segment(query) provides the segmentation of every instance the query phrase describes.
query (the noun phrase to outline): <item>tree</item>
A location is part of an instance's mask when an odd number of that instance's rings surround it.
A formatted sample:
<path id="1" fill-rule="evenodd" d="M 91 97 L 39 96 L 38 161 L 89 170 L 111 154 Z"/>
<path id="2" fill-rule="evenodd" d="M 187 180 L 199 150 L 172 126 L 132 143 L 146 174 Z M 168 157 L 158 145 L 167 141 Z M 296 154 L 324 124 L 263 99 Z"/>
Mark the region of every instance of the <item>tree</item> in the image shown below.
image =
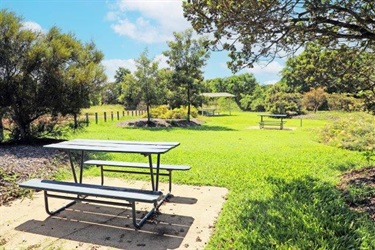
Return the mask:
<path id="1" fill-rule="evenodd" d="M 316 112 L 326 101 L 326 95 L 325 88 L 321 87 L 317 87 L 319 88 L 313 88 L 308 92 L 306 92 L 303 96 L 303 103 L 306 107 L 309 110 L 313 110 L 315 114 Z"/>
<path id="2" fill-rule="evenodd" d="M 102 101 L 103 103 L 112 104 L 116 104 L 120 102 L 124 98 L 120 98 L 122 95 L 122 83 L 125 79 L 127 75 L 131 74 L 130 70 L 123 67 L 119 67 L 116 71 L 114 78 L 115 78 L 115 82 L 109 82 L 104 85 L 102 89 Z"/>
<path id="3" fill-rule="evenodd" d="M 100 64 L 103 54 L 96 49 L 94 43 L 82 44 L 71 34 L 64 34 L 56 27 L 51 28 L 46 34 L 38 33 L 22 28 L 21 19 L 11 12 L 2 9 L 0 16 L 0 110 L 16 125 L 12 131 L 13 140 L 27 140 L 33 136 L 31 123 L 45 114 L 55 116 L 59 114 L 66 115 L 70 114 L 76 116 L 82 107 L 88 107 L 90 103 L 90 95 L 96 92 L 98 86 L 105 81 L 104 69 Z"/>
<path id="4" fill-rule="evenodd" d="M 212 79 L 207 81 L 206 85 L 209 85 L 210 91 L 217 92 L 228 92 L 235 95 L 234 99 L 237 105 L 243 110 L 250 110 L 250 105 L 249 101 L 250 96 L 252 96 L 254 91 L 259 84 L 257 82 L 253 74 L 245 73 L 243 74 L 230 76 L 230 77 Z"/>
<path id="5" fill-rule="evenodd" d="M 266 58 L 273 60 L 276 56 L 291 55 L 307 42 L 316 41 L 325 47 L 332 48 L 344 42 L 354 47 L 365 49 L 369 51 L 374 51 L 375 37 L 375 2 L 368 0 L 292 0 L 286 1 L 264 0 L 238 0 L 234 1 L 222 0 L 189 0 L 183 4 L 185 18 L 191 22 L 195 30 L 200 34 L 208 33 L 213 34 L 210 45 L 213 50 L 228 50 L 232 60 L 228 66 L 235 71 L 243 67 L 250 66 L 261 59 Z"/>
<path id="6" fill-rule="evenodd" d="M 136 69 L 134 73 L 135 78 L 136 82 L 140 89 L 140 94 L 141 100 L 145 101 L 147 112 L 147 119 L 149 125 L 151 123 L 151 119 L 150 106 L 154 104 L 158 104 L 159 99 L 158 78 L 158 62 L 154 62 L 148 58 L 148 52 L 149 51 L 145 50 L 136 61 Z"/>
<path id="7" fill-rule="evenodd" d="M 301 94 L 297 93 L 290 92 L 290 91 L 283 81 L 274 85 L 268 89 L 265 102 L 267 105 L 266 109 L 270 112 L 276 114 L 302 114 L 302 98 Z"/>
<path id="8" fill-rule="evenodd" d="M 116 71 L 114 78 L 115 78 L 115 82 L 118 83 L 119 83 L 123 81 L 125 76 L 132 73 L 131 72 L 130 70 L 123 67 L 119 67 Z"/>
<path id="9" fill-rule="evenodd" d="M 141 91 L 140 87 L 137 83 L 137 81 L 133 74 L 127 74 L 123 79 L 121 83 L 121 94 L 119 98 L 120 101 L 124 104 L 125 108 L 126 109 L 135 110 L 140 103 L 141 97 Z"/>
<path id="10" fill-rule="evenodd" d="M 282 72 L 282 79 L 288 86 L 294 90 L 302 93 L 307 92 L 312 88 L 322 87 L 326 88 L 327 93 L 349 93 L 355 97 L 364 99 L 368 111 L 375 112 L 375 73 L 375 66 L 373 62 L 375 61 L 375 54 L 350 47 L 344 44 L 339 47 L 341 48 L 327 50 L 315 44 L 308 44 L 307 49 L 298 56 L 288 59 L 285 67 Z"/>
<path id="11" fill-rule="evenodd" d="M 167 61 L 170 66 L 174 71 L 173 77 L 173 81 L 176 85 L 176 87 L 181 86 L 185 86 L 187 92 L 186 97 L 188 109 L 187 114 L 187 120 L 190 121 L 190 107 L 193 96 L 198 93 L 193 91 L 197 89 L 198 85 L 203 79 L 202 67 L 205 66 L 206 62 L 210 55 L 205 47 L 206 43 L 206 38 L 193 39 L 193 31 L 190 29 L 180 33 L 174 33 L 175 41 L 168 42 L 169 50 L 162 53 L 168 58 Z"/>

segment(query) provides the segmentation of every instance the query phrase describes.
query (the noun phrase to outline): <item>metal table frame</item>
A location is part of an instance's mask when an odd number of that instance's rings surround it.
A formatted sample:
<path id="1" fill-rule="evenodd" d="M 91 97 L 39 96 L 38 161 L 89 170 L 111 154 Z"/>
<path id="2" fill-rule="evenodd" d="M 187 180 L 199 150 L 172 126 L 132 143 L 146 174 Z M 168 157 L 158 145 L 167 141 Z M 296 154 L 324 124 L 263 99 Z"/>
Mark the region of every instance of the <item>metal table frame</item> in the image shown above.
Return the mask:
<path id="1" fill-rule="evenodd" d="M 131 153 L 136 154 L 140 154 L 148 157 L 150 169 L 151 186 L 153 191 L 158 191 L 159 187 L 159 172 L 161 156 L 162 155 L 181 144 L 178 142 L 154 142 L 132 141 L 110 140 L 102 140 L 80 139 L 73 139 L 75 140 L 65 141 L 57 143 L 45 145 L 44 147 L 49 148 L 63 150 L 68 152 L 74 180 L 77 183 L 82 183 L 84 156 L 85 152 Z M 79 175 L 79 179 L 78 181 L 72 157 L 72 152 L 80 152 L 80 161 L 79 166 L 80 170 Z M 154 174 L 152 158 L 152 155 L 156 155 L 156 173 Z"/>

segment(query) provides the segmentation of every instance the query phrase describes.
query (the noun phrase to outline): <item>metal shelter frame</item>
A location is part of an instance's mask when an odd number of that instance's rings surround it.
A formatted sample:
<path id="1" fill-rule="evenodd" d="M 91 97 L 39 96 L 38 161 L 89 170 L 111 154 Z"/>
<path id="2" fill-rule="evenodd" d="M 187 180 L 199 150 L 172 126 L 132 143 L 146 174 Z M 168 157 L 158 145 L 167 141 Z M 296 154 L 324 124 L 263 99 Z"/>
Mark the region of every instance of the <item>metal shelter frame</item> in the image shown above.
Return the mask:
<path id="1" fill-rule="evenodd" d="M 227 98 L 231 98 L 235 97 L 235 95 L 225 92 L 213 92 L 211 93 L 201 93 L 202 96 L 210 98 L 219 98 L 223 97 Z M 231 115 L 231 102 L 229 102 L 229 115 Z"/>

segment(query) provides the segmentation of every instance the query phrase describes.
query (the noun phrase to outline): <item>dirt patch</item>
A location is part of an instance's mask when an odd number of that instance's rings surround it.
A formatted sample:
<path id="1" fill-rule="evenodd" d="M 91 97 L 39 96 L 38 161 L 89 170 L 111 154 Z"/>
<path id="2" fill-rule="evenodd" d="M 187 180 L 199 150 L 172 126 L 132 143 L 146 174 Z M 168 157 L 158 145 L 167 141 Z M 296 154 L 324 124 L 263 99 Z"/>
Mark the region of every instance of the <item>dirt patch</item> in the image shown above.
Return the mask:
<path id="1" fill-rule="evenodd" d="M 350 208 L 356 211 L 367 212 L 371 218 L 375 221 L 375 167 L 369 167 L 347 173 L 342 176 L 341 181 L 338 187 L 342 192 L 347 203 Z"/>
<path id="2" fill-rule="evenodd" d="M 60 168 L 64 166 L 68 166 L 68 159 L 67 155 L 56 150 L 47 149 L 40 145 L 9 145 L 0 144 L 0 206 L 7 203 L 20 196 L 25 195 L 25 191 L 18 188 L 18 183 L 31 178 L 48 178 L 54 175 L 58 170 Z"/>
<path id="3" fill-rule="evenodd" d="M 145 117 L 144 119 L 140 119 L 125 121 L 118 123 L 118 126 L 123 127 L 191 127 L 200 126 L 203 122 L 199 120 L 195 119 L 192 119 L 189 121 L 185 119 L 152 119 L 149 123 Z"/>

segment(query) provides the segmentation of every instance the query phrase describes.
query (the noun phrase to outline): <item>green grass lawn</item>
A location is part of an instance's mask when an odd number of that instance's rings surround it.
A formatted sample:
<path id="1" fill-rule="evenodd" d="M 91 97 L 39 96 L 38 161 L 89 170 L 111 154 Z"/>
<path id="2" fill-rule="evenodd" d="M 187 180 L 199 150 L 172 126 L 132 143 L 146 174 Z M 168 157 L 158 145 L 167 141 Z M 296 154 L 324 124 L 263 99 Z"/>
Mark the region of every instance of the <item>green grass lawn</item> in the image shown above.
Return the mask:
<path id="1" fill-rule="evenodd" d="M 162 163 L 190 165 L 192 169 L 186 172 L 175 172 L 173 182 L 194 185 L 204 185 L 226 187 L 229 193 L 216 225 L 215 231 L 206 248 L 211 249 L 375 249 L 375 226 L 368 216 L 349 210 L 336 187 L 342 173 L 369 165 L 361 153 L 325 146 L 317 141 L 318 130 L 328 121 L 318 116 L 314 119 L 287 119 L 286 128 L 296 128 L 292 130 L 257 130 L 259 119 L 256 113 L 235 112 L 230 116 L 205 117 L 204 125 L 193 128 L 125 128 L 117 126 L 118 121 L 94 123 L 71 136 L 71 138 L 83 138 L 154 141 L 177 141 L 182 145 L 162 156 Z M 108 159 L 123 160 L 147 161 L 143 156 L 133 155 L 108 154 L 95 156 Z M 85 171 L 85 175 L 99 175 L 99 171 L 95 166 Z M 147 178 L 133 175 L 122 178 Z"/>

